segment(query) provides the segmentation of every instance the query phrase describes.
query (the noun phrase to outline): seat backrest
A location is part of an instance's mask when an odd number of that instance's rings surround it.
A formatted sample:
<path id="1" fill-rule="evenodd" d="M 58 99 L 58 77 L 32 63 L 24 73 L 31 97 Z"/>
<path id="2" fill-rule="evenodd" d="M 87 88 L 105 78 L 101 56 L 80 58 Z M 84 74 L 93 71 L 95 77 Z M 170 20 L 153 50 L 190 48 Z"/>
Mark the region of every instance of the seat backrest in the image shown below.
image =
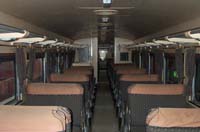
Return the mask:
<path id="1" fill-rule="evenodd" d="M 146 72 L 146 70 L 145 69 L 141 69 L 129 67 L 128 69 L 128 67 L 126 68 L 116 70 L 116 74 L 121 74 L 119 75 L 128 74 L 145 74 Z"/>
<path id="2" fill-rule="evenodd" d="M 133 119 L 131 123 L 133 125 L 137 125 L 144 126 L 145 124 L 145 120 L 148 113 L 152 108 L 163 107 L 185 107 L 187 106 L 184 95 L 184 87 L 183 85 L 175 84 L 137 84 L 133 85 L 128 88 L 128 105 L 131 111 L 131 119 Z"/>
<path id="3" fill-rule="evenodd" d="M 133 74 L 129 74 L 127 75 L 123 75 L 120 77 L 120 81 L 133 82 L 154 82 L 159 81 L 159 76 L 156 74 L 150 74 L 152 75 L 144 74 L 137 74 L 139 75 L 135 74 L 137 75 Z"/>
<path id="4" fill-rule="evenodd" d="M 60 84 L 54 83 L 32 83 L 28 85 L 27 90 L 27 94 L 32 95 L 83 95 L 83 87 L 81 85 L 77 84 L 70 84 L 58 83 Z"/>
<path id="5" fill-rule="evenodd" d="M 77 68 L 73 69 L 68 69 L 64 71 L 64 74 L 81 74 L 85 75 L 92 76 L 92 74 L 93 74 L 91 70 L 87 69 L 80 69 Z"/>
<path id="6" fill-rule="evenodd" d="M 82 85 L 84 89 L 84 93 L 86 97 L 85 98 L 86 100 L 89 99 L 91 89 L 91 85 L 90 81 L 89 76 L 82 74 L 73 73 L 69 74 L 51 74 L 50 77 L 50 82 L 55 83 L 77 83 Z"/>
<path id="7" fill-rule="evenodd" d="M 182 95 L 184 92 L 184 86 L 180 84 L 137 84 L 130 86 L 128 89 L 128 93 L 131 94 L 135 94 L 152 95 Z"/>
<path id="8" fill-rule="evenodd" d="M 87 70 L 93 70 L 93 67 L 91 66 L 73 66 L 69 69 L 77 69 L 82 70 L 80 69 Z"/>
<path id="9" fill-rule="evenodd" d="M 148 115 L 146 120 L 147 128 L 147 132 L 154 132 L 158 130 L 161 131 L 170 132 L 174 131 L 174 132 L 178 131 L 185 132 L 199 132 L 200 130 L 200 109 L 198 108 L 156 108 L 158 109 L 153 109 Z"/>
<path id="10" fill-rule="evenodd" d="M 129 68 L 134 68 L 136 67 L 132 64 L 128 63 L 126 64 L 112 64 L 113 69 L 116 70 L 121 69 L 128 68 L 131 67 Z"/>
<path id="11" fill-rule="evenodd" d="M 69 108 L 72 112 L 73 125 L 76 126 L 81 126 L 81 123 L 82 119 L 81 114 L 84 110 L 85 109 L 84 98 L 84 89 L 81 85 L 77 84 L 72 84 L 48 83 L 44 84 L 40 83 L 31 83 L 33 84 L 29 84 L 27 90 L 27 96 L 24 105 L 39 106 L 47 106 L 51 105 L 55 106 L 61 106 Z"/>
<path id="12" fill-rule="evenodd" d="M 121 90 L 121 94 L 123 95 L 121 95 L 123 100 L 126 101 L 127 95 L 127 90 L 130 85 L 136 84 L 140 83 L 138 84 L 145 83 L 147 84 L 154 83 L 152 84 L 159 83 L 159 78 L 157 74 L 153 74 L 149 75 L 145 74 L 137 75 L 129 74 L 131 75 L 123 75 L 120 77 L 119 86 L 118 84 L 119 90 L 120 92 Z"/>
<path id="13" fill-rule="evenodd" d="M 50 77 L 50 81 L 53 82 L 58 82 L 62 83 L 60 82 L 64 83 L 71 82 L 69 83 L 76 82 L 88 82 L 89 81 L 89 77 L 86 75 L 81 74 L 77 74 L 73 73 L 74 74 L 51 74 Z"/>
<path id="14" fill-rule="evenodd" d="M 63 132 L 68 131 L 66 130 L 70 128 L 71 119 L 71 115 L 67 108 L 55 106 L 11 106 L 5 105 L 7 106 L 0 106 L 0 131 L 16 131 L 25 132 L 29 131 L 30 132 L 38 131 L 53 132 L 51 131 L 57 132 L 55 131 Z"/>

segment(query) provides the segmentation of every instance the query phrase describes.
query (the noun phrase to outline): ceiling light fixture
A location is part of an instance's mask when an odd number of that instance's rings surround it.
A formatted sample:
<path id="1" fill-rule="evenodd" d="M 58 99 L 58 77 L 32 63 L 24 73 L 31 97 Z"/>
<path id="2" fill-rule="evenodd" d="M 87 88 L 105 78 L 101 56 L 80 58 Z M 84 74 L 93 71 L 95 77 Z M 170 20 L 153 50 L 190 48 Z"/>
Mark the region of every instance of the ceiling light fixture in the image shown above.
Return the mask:
<path id="1" fill-rule="evenodd" d="M 103 0 L 103 4 L 111 4 L 112 2 L 112 0 Z"/>

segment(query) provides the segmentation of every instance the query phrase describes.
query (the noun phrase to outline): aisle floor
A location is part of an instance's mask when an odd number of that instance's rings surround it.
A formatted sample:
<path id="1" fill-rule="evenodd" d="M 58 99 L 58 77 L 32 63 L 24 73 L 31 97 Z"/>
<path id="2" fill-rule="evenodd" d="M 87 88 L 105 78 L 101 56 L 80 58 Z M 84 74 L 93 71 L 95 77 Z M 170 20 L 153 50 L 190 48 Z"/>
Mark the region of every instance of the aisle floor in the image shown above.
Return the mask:
<path id="1" fill-rule="evenodd" d="M 98 87 L 96 103 L 94 111 L 94 117 L 92 123 L 93 121 L 92 128 L 92 132 L 118 132 L 118 121 L 115 113 L 116 113 L 113 103 L 113 102 L 110 90 L 108 81 L 105 81 L 105 77 L 103 82 L 101 81 L 99 82 Z"/>

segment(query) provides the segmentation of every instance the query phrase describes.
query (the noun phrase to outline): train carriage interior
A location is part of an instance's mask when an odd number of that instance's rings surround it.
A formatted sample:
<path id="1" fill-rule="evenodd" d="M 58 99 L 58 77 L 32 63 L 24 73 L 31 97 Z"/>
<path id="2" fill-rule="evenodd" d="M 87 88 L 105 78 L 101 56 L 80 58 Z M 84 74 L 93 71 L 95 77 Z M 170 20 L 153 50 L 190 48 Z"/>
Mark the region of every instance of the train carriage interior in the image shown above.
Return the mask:
<path id="1" fill-rule="evenodd" d="M 200 18 L 200 0 L 170 0 L 166 1 L 160 0 L 56 0 L 0 0 L 0 131 L 13 132 L 200 132 Z"/>

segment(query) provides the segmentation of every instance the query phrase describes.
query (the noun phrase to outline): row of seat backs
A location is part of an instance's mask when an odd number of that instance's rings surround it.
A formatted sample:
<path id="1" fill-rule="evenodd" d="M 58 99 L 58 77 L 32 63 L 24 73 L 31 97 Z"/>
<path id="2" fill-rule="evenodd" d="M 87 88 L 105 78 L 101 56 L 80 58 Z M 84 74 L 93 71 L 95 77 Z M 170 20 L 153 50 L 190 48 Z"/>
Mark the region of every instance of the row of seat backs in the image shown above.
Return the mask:
<path id="1" fill-rule="evenodd" d="M 79 84 L 67 84 L 61 83 L 63 84 L 57 83 L 31 83 L 33 84 L 29 84 L 27 88 L 27 93 L 26 100 L 23 105 L 32 106 L 50 106 L 54 105 L 66 107 L 71 111 L 72 116 L 72 120 L 73 126 L 77 126 L 80 127 L 82 122 L 81 113 L 84 109 L 85 104 L 84 103 L 84 88 Z"/>
<path id="2" fill-rule="evenodd" d="M 148 113 L 152 108 L 163 107 L 183 108 L 188 107 L 184 95 L 184 86 L 180 84 L 137 84 L 129 86 L 128 91 L 128 105 L 130 109 L 131 113 L 130 115 L 132 120 L 131 123 L 131 125 L 140 126 L 145 126 L 145 120 Z"/>
<path id="3" fill-rule="evenodd" d="M 42 131 L 49 132 L 54 132 L 58 131 L 61 132 L 65 132 L 69 130 L 70 128 L 71 118 L 71 114 L 69 110 L 67 108 L 58 106 L 13 106 L 3 105 L 1 106 L 0 107 L 0 131 L 9 131 L 28 132 Z"/>
<path id="4" fill-rule="evenodd" d="M 33 105 L 31 106 L 40 105 L 40 106 L 47 105 L 58 105 L 63 106 L 69 108 L 72 112 L 70 113 L 74 114 L 72 116 L 73 126 L 80 126 L 81 124 L 81 113 L 83 109 L 85 100 L 84 94 L 88 86 L 89 78 L 89 74 L 87 73 L 91 73 L 92 70 L 88 70 L 88 67 L 83 67 L 85 68 L 79 67 L 75 67 L 77 68 L 72 68 L 68 70 L 63 74 L 51 74 L 50 78 L 51 82 L 52 83 L 32 83 L 28 85 L 27 90 L 27 96 L 26 101 L 23 105 Z M 77 73 L 77 71 L 81 71 L 82 73 L 81 74 Z M 83 85 L 86 84 L 87 86 Z M 83 70 L 78 70 L 81 69 Z"/>
<path id="5" fill-rule="evenodd" d="M 174 131 L 189 132 L 193 131 L 194 132 L 199 132 L 200 122 L 200 117 L 199 119 L 200 113 L 200 109 L 190 108 L 157 108 L 157 109 L 150 113 L 148 116 L 146 121 L 147 125 L 147 132 L 156 132 L 161 131 L 170 132 Z M 134 85 L 129 86 L 127 91 L 129 95 L 130 96 L 134 95 L 137 96 L 141 96 L 145 97 L 146 95 L 147 99 L 146 102 L 149 103 L 148 100 L 149 100 L 147 96 L 152 96 L 163 97 L 170 102 L 170 96 L 172 96 L 183 97 L 185 89 L 183 85 L 179 84 L 147 84 L 138 84 L 136 83 L 160 81 L 158 75 L 148 76 L 150 75 L 124 75 L 128 73 L 130 73 L 131 74 L 134 68 L 129 68 L 132 67 L 129 63 L 124 65 L 116 65 L 115 67 L 116 71 L 118 70 L 117 74 L 122 74 L 120 81 L 127 82 L 135 82 Z M 175 104 L 173 105 L 178 105 L 178 107 L 187 107 L 186 103 L 184 99 L 185 98 L 181 98 L 181 103 L 179 104 Z M 173 101 L 177 103 L 176 99 L 171 101 L 173 102 Z M 135 100 L 136 102 L 140 100 Z M 144 105 L 148 105 L 146 104 L 141 104 Z"/>
<path id="6" fill-rule="evenodd" d="M 113 64 L 112 69 L 111 67 L 112 71 L 111 69 L 112 80 L 115 84 L 116 86 L 119 81 L 121 76 L 124 75 L 128 75 L 130 74 L 135 75 L 146 74 L 146 70 L 144 69 L 140 69 L 136 68 L 133 64 Z"/>
<path id="7" fill-rule="evenodd" d="M 72 67 L 64 71 L 64 74 L 58 74 L 54 73 L 50 75 L 50 82 L 88 82 L 90 80 L 90 76 L 92 79 L 93 75 L 93 68 L 89 66 L 75 66 L 73 67 Z"/>
<path id="8" fill-rule="evenodd" d="M 89 96 L 89 92 L 92 91 L 92 80 L 90 80 L 94 77 L 92 76 L 90 76 L 85 73 L 80 74 L 76 72 L 79 71 L 85 71 L 84 69 L 82 70 L 78 70 L 78 68 L 74 68 L 77 70 L 70 70 L 72 69 L 66 70 L 68 71 L 63 74 L 54 73 L 50 75 L 50 82 L 53 83 L 76 83 L 81 84 L 84 88 L 85 93 Z M 86 70 L 87 72 L 87 69 Z"/>
<path id="9" fill-rule="evenodd" d="M 143 125 L 143 120 L 145 120 L 148 112 L 148 109 L 154 107 L 163 105 L 162 103 L 163 103 L 167 102 L 167 96 L 169 97 L 176 96 L 179 98 L 172 98 L 168 100 L 169 103 L 165 104 L 164 105 L 164 106 L 179 107 L 187 107 L 186 103 L 183 96 L 184 94 L 184 86 L 182 85 L 175 85 L 171 84 L 167 85 L 159 84 L 141 84 L 144 83 L 159 83 L 160 79 L 158 75 L 154 74 L 148 75 L 141 72 L 143 70 L 138 69 L 138 70 L 133 67 L 127 65 L 125 66 L 118 66 L 117 70 L 116 71 L 117 74 L 121 74 L 120 77 L 120 84 L 121 82 L 128 85 L 122 88 L 125 89 L 129 96 L 129 100 L 129 104 L 133 109 L 131 115 L 133 120 L 135 120 L 136 121 L 132 121 L 132 125 L 136 125 L 141 126 Z M 157 103 L 154 99 L 152 100 L 156 102 L 151 102 L 152 96 L 159 97 L 157 98 L 158 102 Z M 136 105 L 140 102 L 142 107 L 138 107 L 138 109 Z M 142 113 L 140 112 L 144 112 L 143 115 L 145 116 L 141 117 Z M 132 98 L 130 96 L 134 96 L 136 97 Z M 177 102 L 175 104 L 171 103 L 173 102 Z M 166 98 L 166 99 L 162 100 L 163 98 Z M 141 102 L 139 101 L 144 100 Z M 123 85 L 119 86 L 122 87 L 122 86 Z M 139 96 L 140 98 L 137 97 Z M 154 103 L 156 104 L 151 104 Z M 148 108 L 143 108 L 146 107 Z"/>

